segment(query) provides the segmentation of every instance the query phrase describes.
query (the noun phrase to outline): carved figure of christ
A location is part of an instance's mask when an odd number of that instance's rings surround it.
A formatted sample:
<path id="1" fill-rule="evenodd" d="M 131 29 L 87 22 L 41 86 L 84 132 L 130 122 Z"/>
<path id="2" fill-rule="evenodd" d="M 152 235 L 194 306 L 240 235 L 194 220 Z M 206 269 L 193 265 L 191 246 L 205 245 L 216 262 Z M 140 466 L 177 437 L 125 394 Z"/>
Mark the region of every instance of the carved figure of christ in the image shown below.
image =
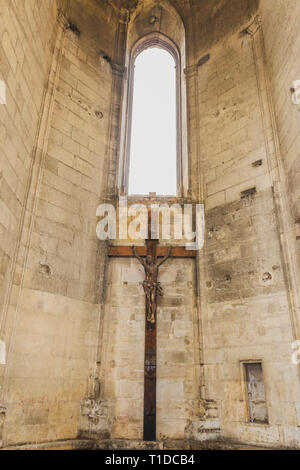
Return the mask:
<path id="1" fill-rule="evenodd" d="M 145 259 L 144 259 L 137 254 L 135 246 L 133 249 L 133 255 L 137 258 L 144 268 L 145 272 L 145 279 L 143 283 L 143 286 L 146 298 L 146 321 L 147 321 L 153 324 L 156 322 L 157 303 L 157 299 L 158 295 L 163 297 L 163 290 L 159 281 L 158 280 L 158 274 L 159 268 L 170 256 L 172 248 L 169 247 L 167 255 L 159 261 L 152 254 L 148 254 Z"/>

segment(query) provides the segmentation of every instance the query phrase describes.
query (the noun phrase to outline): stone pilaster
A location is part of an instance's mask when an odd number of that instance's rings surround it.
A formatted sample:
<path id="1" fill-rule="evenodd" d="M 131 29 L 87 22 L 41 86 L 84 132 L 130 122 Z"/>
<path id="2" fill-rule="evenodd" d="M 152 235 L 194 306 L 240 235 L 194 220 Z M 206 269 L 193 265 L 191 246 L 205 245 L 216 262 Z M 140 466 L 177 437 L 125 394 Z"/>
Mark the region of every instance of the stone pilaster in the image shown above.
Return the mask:
<path id="1" fill-rule="evenodd" d="M 126 68 L 124 67 L 125 59 L 127 32 L 129 20 L 129 11 L 125 9 L 121 9 L 119 15 L 118 28 L 116 34 L 115 53 L 111 64 L 113 76 L 111 109 L 110 114 L 110 126 L 108 140 L 107 158 L 108 170 L 108 180 L 105 194 L 108 199 L 117 197 L 118 187 L 118 173 L 120 153 L 121 118 L 122 103 L 124 88 L 124 81 L 126 74 Z"/>

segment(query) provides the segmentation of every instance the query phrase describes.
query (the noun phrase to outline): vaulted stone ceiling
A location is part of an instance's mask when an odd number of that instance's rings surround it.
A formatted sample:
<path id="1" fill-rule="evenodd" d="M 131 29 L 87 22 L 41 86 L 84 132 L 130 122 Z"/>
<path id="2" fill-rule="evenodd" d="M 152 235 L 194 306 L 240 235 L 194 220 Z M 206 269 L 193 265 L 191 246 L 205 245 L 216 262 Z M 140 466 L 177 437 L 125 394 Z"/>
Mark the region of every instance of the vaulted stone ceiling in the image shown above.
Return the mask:
<path id="1" fill-rule="evenodd" d="M 144 4 L 145 6 L 151 2 L 151 0 L 106 0 L 107 4 L 108 4 L 115 9 L 125 8 L 131 11 Z M 173 0 L 169 3 L 171 3 L 183 17 L 187 15 L 190 11 L 190 7 L 196 0 Z M 159 0 L 153 3 L 162 4 L 167 0 Z M 213 0 L 212 3 L 217 2 L 221 0 Z M 99 0 L 97 1 L 101 2 L 104 0 Z"/>
<path id="2" fill-rule="evenodd" d="M 168 1 L 174 6 L 182 18 L 186 18 L 192 13 L 197 16 L 197 21 L 201 24 L 205 23 L 215 17 L 221 16 L 224 10 L 230 11 L 234 16 L 237 10 L 242 11 L 246 14 L 250 14 L 258 8 L 259 0 L 170 0 L 156 0 L 157 5 L 162 4 Z M 123 8 L 130 10 L 134 10 L 139 6 L 150 4 L 151 0 L 96 0 L 102 3 L 104 1 L 114 9 L 117 10 Z"/>

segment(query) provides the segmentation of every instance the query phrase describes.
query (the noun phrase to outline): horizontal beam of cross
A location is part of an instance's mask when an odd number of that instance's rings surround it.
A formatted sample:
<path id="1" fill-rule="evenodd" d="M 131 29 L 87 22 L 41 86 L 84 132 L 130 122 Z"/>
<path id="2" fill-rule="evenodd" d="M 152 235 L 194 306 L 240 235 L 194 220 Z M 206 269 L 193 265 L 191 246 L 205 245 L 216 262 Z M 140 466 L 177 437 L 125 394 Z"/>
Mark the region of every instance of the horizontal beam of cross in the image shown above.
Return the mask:
<path id="1" fill-rule="evenodd" d="M 132 246 L 108 246 L 108 256 L 113 257 L 133 257 Z M 171 252 L 170 257 L 175 258 L 195 258 L 197 254 L 196 250 L 188 250 L 183 247 L 176 247 L 178 246 L 172 248 Z M 157 249 L 157 257 L 165 257 L 168 253 L 168 246 L 157 246 L 156 251 Z M 137 254 L 140 256 L 147 257 L 147 246 L 137 246 L 136 249 Z"/>

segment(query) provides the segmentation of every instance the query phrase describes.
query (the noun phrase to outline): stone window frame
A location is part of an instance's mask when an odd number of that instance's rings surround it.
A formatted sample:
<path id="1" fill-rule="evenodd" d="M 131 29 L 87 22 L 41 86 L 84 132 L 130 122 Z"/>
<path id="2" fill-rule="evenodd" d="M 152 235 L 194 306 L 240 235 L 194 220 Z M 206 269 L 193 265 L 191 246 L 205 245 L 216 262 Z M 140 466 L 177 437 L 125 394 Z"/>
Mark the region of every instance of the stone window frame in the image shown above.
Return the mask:
<path id="1" fill-rule="evenodd" d="M 148 197 L 148 194 L 142 195 L 128 194 L 130 163 L 130 151 L 132 126 L 135 64 L 136 59 L 144 50 L 155 47 L 160 48 L 170 53 L 175 61 L 176 75 L 176 161 L 176 195 L 157 195 L 160 199 L 181 198 L 187 196 L 189 192 L 188 163 L 188 158 L 187 139 L 182 137 L 188 133 L 183 131 L 187 124 L 187 110 L 185 105 L 186 101 L 186 86 L 184 78 L 184 69 L 179 48 L 169 37 L 160 32 L 154 32 L 140 38 L 133 46 L 130 53 L 129 64 L 127 74 L 127 81 L 124 92 L 125 100 L 123 107 L 122 119 L 123 123 L 122 127 L 120 153 L 119 192 L 121 196 L 127 196 L 131 198 L 142 197 Z"/>
<path id="2" fill-rule="evenodd" d="M 264 367 L 264 363 L 263 359 L 250 359 L 246 360 L 240 360 L 240 371 L 242 390 L 242 395 L 244 400 L 245 406 L 245 423 L 254 426 L 270 426 L 269 417 L 268 396 L 267 389 L 267 385 L 265 379 Z M 264 384 L 265 400 L 267 411 L 267 417 L 268 421 L 264 423 L 255 422 L 251 422 L 250 411 L 250 407 L 248 393 L 247 384 L 246 369 L 245 365 L 250 364 L 257 364 L 257 362 L 261 364 L 263 380 Z"/>

